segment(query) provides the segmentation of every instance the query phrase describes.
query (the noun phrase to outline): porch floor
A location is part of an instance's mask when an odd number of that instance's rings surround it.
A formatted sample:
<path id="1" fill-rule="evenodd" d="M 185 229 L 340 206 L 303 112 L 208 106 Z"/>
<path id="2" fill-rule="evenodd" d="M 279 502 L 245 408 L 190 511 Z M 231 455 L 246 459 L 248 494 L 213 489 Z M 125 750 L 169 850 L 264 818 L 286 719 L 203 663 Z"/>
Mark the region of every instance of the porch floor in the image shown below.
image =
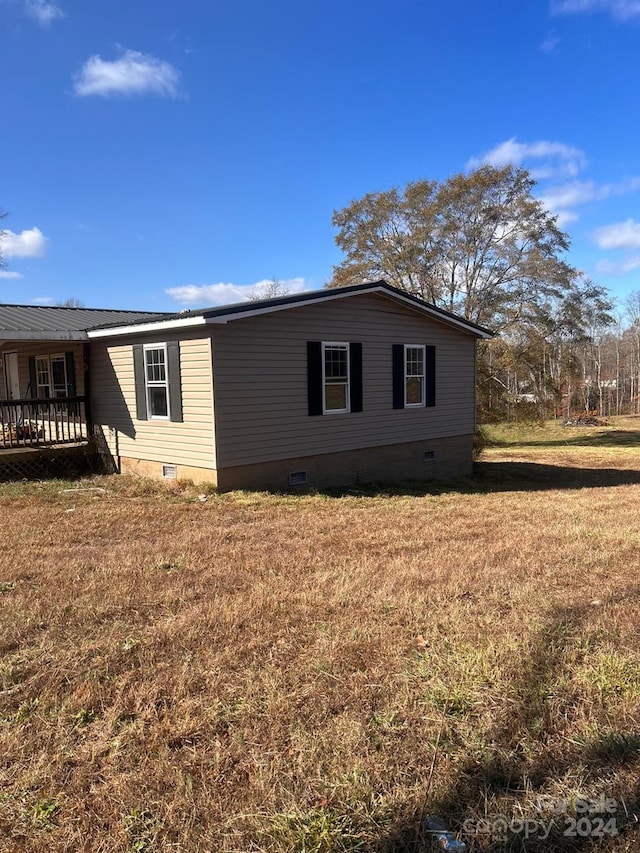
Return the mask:
<path id="1" fill-rule="evenodd" d="M 88 444 L 88 438 L 83 440 L 71 443 L 66 442 L 62 443 L 49 442 L 49 443 L 41 441 L 38 445 L 4 447 L 0 444 L 0 460 L 4 459 L 8 456 L 37 453 L 44 451 L 61 450 L 71 450 L 75 448 L 84 447 Z"/>

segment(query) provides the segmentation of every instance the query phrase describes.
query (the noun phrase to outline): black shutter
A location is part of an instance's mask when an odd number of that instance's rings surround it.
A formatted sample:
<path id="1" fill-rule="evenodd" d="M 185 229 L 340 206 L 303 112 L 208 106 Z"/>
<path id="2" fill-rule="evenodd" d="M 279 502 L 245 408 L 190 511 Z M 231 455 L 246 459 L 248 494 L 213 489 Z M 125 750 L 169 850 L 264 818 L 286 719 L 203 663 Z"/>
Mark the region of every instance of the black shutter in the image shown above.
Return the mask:
<path id="1" fill-rule="evenodd" d="M 392 372 L 393 394 L 393 409 L 401 409 L 405 407 L 405 357 L 403 344 L 392 344 Z"/>
<path id="2" fill-rule="evenodd" d="M 363 411 L 363 374 L 362 343 L 349 343 L 350 393 L 350 412 L 359 412 Z"/>
<path id="3" fill-rule="evenodd" d="M 65 360 L 67 384 L 67 396 L 72 397 L 76 397 L 77 393 L 74 352 L 70 351 L 65 353 Z"/>
<path id="4" fill-rule="evenodd" d="M 308 395 L 308 415 L 314 416 L 323 414 L 323 383 L 322 346 L 321 342 L 309 341 L 307 344 L 307 373 Z"/>
<path id="5" fill-rule="evenodd" d="M 133 345 L 134 378 L 135 386 L 136 410 L 136 418 L 139 420 L 148 420 L 146 395 L 145 374 L 144 351 L 141 344 Z"/>
<path id="6" fill-rule="evenodd" d="M 436 381 L 435 346 L 427 345 L 425 348 L 425 380 L 426 384 L 425 393 L 425 406 L 432 407 L 436 405 L 436 389 L 435 385 Z"/>
<path id="7" fill-rule="evenodd" d="M 180 347 L 178 341 L 171 341 L 167 343 L 168 378 L 169 398 L 169 408 L 170 420 L 173 422 L 183 422 L 183 417 L 181 387 L 180 362 Z"/>
<path id="8" fill-rule="evenodd" d="M 37 381 L 35 361 L 35 356 L 29 356 L 28 360 L 29 370 L 29 378 L 30 376 L 29 385 L 29 392 L 28 396 L 32 399 L 37 399 Z"/>

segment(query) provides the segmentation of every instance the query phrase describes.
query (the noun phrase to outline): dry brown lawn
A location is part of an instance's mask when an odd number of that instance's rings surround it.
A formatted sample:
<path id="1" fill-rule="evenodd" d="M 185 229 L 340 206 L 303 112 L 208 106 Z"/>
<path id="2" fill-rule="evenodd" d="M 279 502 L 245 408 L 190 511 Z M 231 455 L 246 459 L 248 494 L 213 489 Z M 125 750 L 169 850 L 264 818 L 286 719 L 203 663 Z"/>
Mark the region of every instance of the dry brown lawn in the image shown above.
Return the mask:
<path id="1" fill-rule="evenodd" d="M 246 851 L 315 853 L 431 850 L 420 821 L 426 811 L 442 816 L 453 829 L 493 828 L 499 814 L 512 826 L 507 835 L 465 835 L 471 851 L 640 850 L 640 423 L 629 421 L 608 430 L 540 431 L 508 438 L 485 454 L 476 479 L 429 491 L 413 487 L 297 496 L 240 493 L 201 495 L 197 487 L 168 487 L 122 478 L 0 486 L 0 852 L 179 853 Z M 603 794 L 616 800 L 616 837 L 564 837 L 571 817 L 559 813 L 547 839 L 525 838 L 516 821 L 551 819 L 535 809 L 540 797 L 594 799 Z"/>

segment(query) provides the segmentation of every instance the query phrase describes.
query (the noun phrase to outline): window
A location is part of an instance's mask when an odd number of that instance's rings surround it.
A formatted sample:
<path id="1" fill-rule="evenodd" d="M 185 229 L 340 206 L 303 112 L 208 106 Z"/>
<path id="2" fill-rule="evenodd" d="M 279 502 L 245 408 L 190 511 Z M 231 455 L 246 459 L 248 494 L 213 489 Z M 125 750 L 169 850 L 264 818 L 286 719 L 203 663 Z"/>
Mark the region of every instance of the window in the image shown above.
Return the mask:
<path id="1" fill-rule="evenodd" d="M 404 361 L 405 365 L 404 372 L 404 397 L 405 407 L 421 406 L 425 406 L 425 346 L 421 345 L 405 345 L 404 350 Z"/>
<path id="2" fill-rule="evenodd" d="M 337 413 L 348 412 L 350 399 L 349 390 L 349 345 L 345 343 L 323 343 L 322 347 L 323 357 L 323 377 L 324 397 L 323 408 L 325 413 L 333 412 Z"/>
<path id="3" fill-rule="evenodd" d="M 137 420 L 164 420 L 175 422 L 183 422 L 180 353 L 180 345 L 178 341 L 169 341 L 165 343 L 134 344 L 132 348 L 135 386 L 135 412 Z"/>
<path id="4" fill-rule="evenodd" d="M 392 404 L 394 409 L 413 409 L 434 407 L 436 403 L 436 346 L 425 344 L 392 344 Z"/>
<path id="5" fill-rule="evenodd" d="M 40 398 L 48 398 L 51 396 L 50 391 L 50 379 L 49 360 L 48 355 L 44 357 L 36 357 L 35 363 L 36 369 L 37 397 Z"/>
<path id="6" fill-rule="evenodd" d="M 167 371 L 167 354 L 165 345 L 144 345 L 145 380 L 146 390 L 147 411 L 149 419 L 169 419 L 169 393 Z"/>
<path id="7" fill-rule="evenodd" d="M 34 362 L 34 380 L 36 391 L 35 397 L 41 398 L 61 398 L 74 396 L 73 366 L 73 353 L 36 356 Z"/>
<path id="8" fill-rule="evenodd" d="M 307 371 L 308 415 L 317 416 L 345 413 L 357 413 L 363 411 L 363 359 L 361 343 L 307 341 Z"/>

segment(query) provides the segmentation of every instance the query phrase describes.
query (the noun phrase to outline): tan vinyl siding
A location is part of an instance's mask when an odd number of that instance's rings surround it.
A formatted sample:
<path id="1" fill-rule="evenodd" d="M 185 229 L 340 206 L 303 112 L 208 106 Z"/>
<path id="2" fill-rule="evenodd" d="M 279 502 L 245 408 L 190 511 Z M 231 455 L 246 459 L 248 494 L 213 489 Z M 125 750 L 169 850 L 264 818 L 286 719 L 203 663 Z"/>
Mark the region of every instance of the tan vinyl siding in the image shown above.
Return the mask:
<path id="1" fill-rule="evenodd" d="M 249 318 L 213 327 L 217 457 L 219 468 L 449 436 L 466 435 L 474 432 L 475 408 L 474 366 L 475 362 L 475 337 L 416 312 L 380 295 L 366 294 Z M 309 416 L 307 401 L 307 341 L 337 341 L 360 342 L 363 346 L 363 412 Z M 392 343 L 436 345 L 436 407 L 394 410 L 392 406 Z"/>
<path id="2" fill-rule="evenodd" d="M 35 396 L 30 387 L 29 356 L 57 355 L 63 355 L 67 352 L 74 352 L 76 394 L 80 396 L 84 395 L 84 368 L 83 343 L 68 341 L 55 341 L 51 342 L 43 341 L 6 341 L 0 348 L 0 398 L 4 399 L 7 391 L 4 373 L 4 353 L 18 352 L 18 369 L 21 398 L 26 399 Z"/>
<path id="3" fill-rule="evenodd" d="M 174 334 L 161 337 L 128 337 L 125 341 L 91 341 L 92 397 L 94 423 L 101 427 L 110 450 L 114 457 L 122 457 L 209 469 L 215 468 L 215 454 L 211 357 L 211 343 L 209 338 L 188 338 L 180 340 L 180 364 L 183 412 L 183 422 L 172 422 L 164 420 L 137 420 L 133 357 L 133 345 L 139 343 L 165 343 L 179 338 Z"/>

